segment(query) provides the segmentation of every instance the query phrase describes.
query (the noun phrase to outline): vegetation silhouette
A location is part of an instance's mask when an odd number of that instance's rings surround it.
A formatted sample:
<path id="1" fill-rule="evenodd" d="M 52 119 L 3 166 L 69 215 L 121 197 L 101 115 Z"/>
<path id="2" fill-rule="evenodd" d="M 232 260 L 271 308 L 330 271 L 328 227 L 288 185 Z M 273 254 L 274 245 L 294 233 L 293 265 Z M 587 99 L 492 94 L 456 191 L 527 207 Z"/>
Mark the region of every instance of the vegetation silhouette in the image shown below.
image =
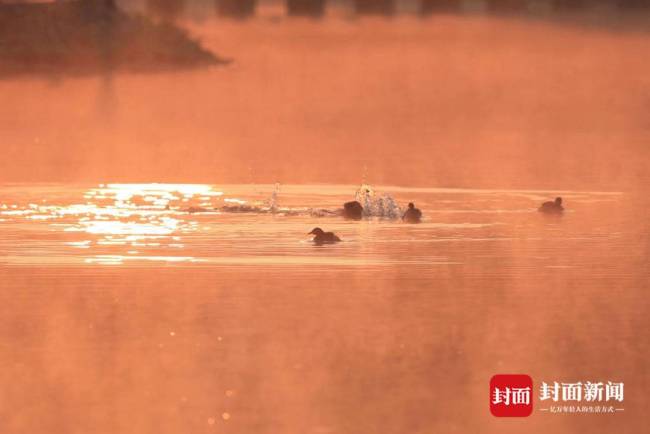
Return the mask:
<path id="1" fill-rule="evenodd" d="M 227 62 L 202 47 L 182 30 L 169 22 L 158 22 L 140 15 L 131 16 L 121 11 L 112 0 L 74 0 L 66 2 L 46 3 L 21 3 L 0 5 L 0 62 L 0 76 L 32 74 L 77 75 L 95 74 L 121 70 L 136 72 L 153 72 L 163 70 L 203 67 Z"/>
<path id="2" fill-rule="evenodd" d="M 325 12 L 325 8 L 326 0 L 287 0 L 286 6 L 288 14 L 294 16 L 307 16 L 311 17 L 318 18 L 323 16 Z"/>
<path id="3" fill-rule="evenodd" d="M 257 0 L 216 0 L 216 10 L 219 15 L 239 19 L 244 19 L 255 15 L 255 11 L 257 4 Z"/>

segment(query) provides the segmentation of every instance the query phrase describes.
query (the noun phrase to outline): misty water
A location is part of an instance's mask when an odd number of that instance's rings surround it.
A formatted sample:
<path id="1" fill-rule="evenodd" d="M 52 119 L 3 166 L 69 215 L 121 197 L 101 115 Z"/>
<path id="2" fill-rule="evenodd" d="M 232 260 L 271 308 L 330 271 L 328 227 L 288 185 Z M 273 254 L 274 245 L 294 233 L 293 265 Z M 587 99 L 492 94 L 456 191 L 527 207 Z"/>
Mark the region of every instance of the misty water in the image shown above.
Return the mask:
<path id="1" fill-rule="evenodd" d="M 370 433 L 642 433 L 648 425 L 648 200 L 650 64 L 647 60 L 648 33 L 509 17 L 437 15 L 426 19 L 412 17 L 310 20 L 260 17 L 245 21 L 213 20 L 179 22 L 191 36 L 232 63 L 208 69 L 154 74 L 106 74 L 100 77 L 28 77 L 0 81 L 0 286 L 0 432 L 5 433 Z M 625 381 L 625 411 L 614 415 L 552 415 L 535 410 L 530 418 L 504 420 L 489 415 L 488 380 L 496 373 L 527 373 L 538 381 Z M 411 200 L 425 213 L 422 224 L 409 225 L 396 218 L 368 217 L 357 223 L 335 215 L 345 201 L 353 200 L 362 180 L 371 184 L 378 197 L 389 197 L 403 210 Z M 315 246 L 307 233 L 318 226 L 344 239 L 336 245 Z M 559 195 L 565 199 L 566 212 L 559 217 L 539 214 L 538 205 Z"/>
<path id="2" fill-rule="evenodd" d="M 391 196 L 399 206 L 413 200 L 425 213 L 421 224 L 407 224 L 398 219 L 372 217 L 350 222 L 322 210 L 335 211 L 354 196 L 356 185 L 191 185 L 187 184 L 13 185 L 0 188 L 0 265 L 1 299 L 3 422 L 7 432 L 38 432 L 41 426 L 52 432 L 282 432 L 339 433 L 372 432 L 470 432 L 642 432 L 648 349 L 647 249 L 649 232 L 642 201 L 626 192 L 561 191 L 567 209 L 563 216 L 538 213 L 538 204 L 558 193 L 548 191 L 374 187 L 375 194 Z M 625 414 L 575 417 L 536 413 L 530 419 L 503 422 L 489 415 L 487 380 L 499 372 L 526 372 L 538 380 L 608 379 L 626 382 Z M 344 240 L 336 245 L 315 246 L 307 234 L 315 225 L 335 232 Z M 248 212 L 232 212 L 236 205 Z"/>
<path id="3" fill-rule="evenodd" d="M 650 81 L 650 69 L 646 57 L 648 34 L 637 31 L 619 31 L 511 17 L 437 15 L 430 18 L 296 19 L 271 20 L 262 17 L 245 21 L 215 20 L 182 23 L 205 47 L 232 61 L 228 66 L 155 74 L 120 74 L 97 77 L 32 77 L 0 81 L 0 126 L 4 155 L 0 162 L 0 179 L 8 181 L 228 183 L 359 183 L 365 170 L 373 183 L 430 187 L 579 189 L 589 191 L 639 190 L 647 186 L 650 132 L 647 121 Z"/>

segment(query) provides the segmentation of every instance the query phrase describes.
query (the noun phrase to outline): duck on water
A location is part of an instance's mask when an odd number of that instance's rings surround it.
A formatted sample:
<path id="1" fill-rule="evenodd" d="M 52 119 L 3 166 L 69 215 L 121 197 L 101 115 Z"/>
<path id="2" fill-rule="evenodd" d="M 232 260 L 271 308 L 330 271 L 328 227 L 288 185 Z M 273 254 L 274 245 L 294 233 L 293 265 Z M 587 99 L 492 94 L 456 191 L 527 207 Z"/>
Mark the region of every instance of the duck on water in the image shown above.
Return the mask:
<path id="1" fill-rule="evenodd" d="M 420 223 L 421 221 L 422 213 L 419 209 L 414 207 L 416 206 L 412 202 L 408 204 L 408 208 L 402 217 L 402 221 L 409 223 Z"/>
<path id="2" fill-rule="evenodd" d="M 316 244 L 330 244 L 342 241 L 339 237 L 332 232 L 324 232 L 321 228 L 317 227 L 308 233 L 311 235 L 314 235 L 313 242 Z"/>
<path id="3" fill-rule="evenodd" d="M 562 197 L 558 197 L 553 201 L 548 201 L 543 203 L 537 211 L 550 214 L 559 214 L 563 212 L 564 208 L 562 205 Z"/>
<path id="4" fill-rule="evenodd" d="M 363 207 L 360 202 L 356 201 L 352 201 L 344 203 L 343 214 L 344 218 L 354 220 L 361 220 L 363 216 L 363 211 L 364 211 Z"/>

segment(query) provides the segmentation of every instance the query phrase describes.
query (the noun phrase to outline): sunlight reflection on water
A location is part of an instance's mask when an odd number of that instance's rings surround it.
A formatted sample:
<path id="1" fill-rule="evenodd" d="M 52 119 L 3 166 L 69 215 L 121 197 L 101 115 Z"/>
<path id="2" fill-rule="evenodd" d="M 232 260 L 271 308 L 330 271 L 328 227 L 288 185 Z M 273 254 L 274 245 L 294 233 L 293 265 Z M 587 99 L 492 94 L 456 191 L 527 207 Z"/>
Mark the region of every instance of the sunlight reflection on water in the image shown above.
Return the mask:
<path id="1" fill-rule="evenodd" d="M 8 338 L 2 356 L 6 372 L 3 385 L 20 402 L 40 402 L 47 406 L 15 413 L 29 422 L 65 409 L 76 424 L 91 399 L 100 411 L 88 428 L 107 426 L 106 432 L 129 431 L 137 414 L 154 428 L 137 432 L 158 432 L 161 419 L 175 432 L 202 431 L 191 420 L 216 426 L 226 419 L 236 433 L 257 432 L 278 414 L 293 423 L 291 432 L 316 432 L 326 409 L 341 401 L 328 420 L 333 432 L 348 432 L 348 420 L 358 420 L 356 431 L 401 433 L 417 417 L 440 432 L 500 432 L 487 410 L 451 421 L 458 404 L 439 400 L 440 396 L 463 395 L 462 408 L 484 408 L 486 384 L 493 373 L 524 370 L 536 376 L 582 375 L 597 379 L 600 372 L 618 372 L 631 384 L 643 384 L 647 349 L 639 345 L 638 330 L 647 330 L 647 210 L 628 194 L 562 192 L 568 211 L 562 216 L 547 216 L 535 211 L 539 202 L 560 193 L 376 187 L 401 206 L 413 200 L 424 213 L 424 222 L 415 226 L 377 216 L 349 222 L 334 213 L 312 214 L 309 209 L 335 210 L 354 197 L 356 186 L 299 186 L 241 185 L 174 187 L 148 184 L 105 187 L 24 185 L 0 187 L 0 267 L 1 325 Z M 314 246 L 307 234 L 315 225 L 337 233 L 344 241 L 334 245 Z M 398 408 L 392 430 L 373 426 L 391 407 Z M 533 416 L 530 433 L 549 432 L 549 423 Z M 637 432 L 644 422 L 632 417 L 621 432 Z M 631 388 L 629 402 L 641 402 L 642 388 Z M 576 432 L 559 422 L 550 432 Z M 184 417 L 177 418 L 178 403 L 188 402 Z M 309 423 L 302 423 L 315 406 L 319 408 Z M 415 396 L 420 405 L 403 406 Z M 110 423 L 118 418 L 124 430 Z"/>
<path id="2" fill-rule="evenodd" d="M 394 197 L 399 204 L 414 200 L 423 210 L 425 217 L 420 225 L 407 225 L 396 219 L 369 217 L 360 222 L 345 221 L 335 214 L 344 202 L 353 199 L 356 189 L 352 186 L 308 186 L 236 185 L 219 187 L 200 184 L 105 184 L 98 187 L 52 186 L 8 186 L 0 189 L 2 200 L 0 207 L 4 235 L 0 247 L 4 252 L 2 261 L 7 264 L 122 265 L 167 265 L 217 266 L 221 265 L 382 267 L 403 264 L 426 266 L 452 266 L 467 263 L 467 249 L 488 253 L 494 242 L 542 239 L 538 234 L 556 231 L 559 238 L 567 229 L 576 230 L 569 216 L 579 207 L 597 207 L 621 199 L 619 193 L 562 192 L 571 207 L 562 219 L 548 219 L 535 211 L 539 201 L 557 194 L 534 191 L 435 189 L 389 187 L 379 188 L 383 197 Z M 338 245 L 314 247 L 307 234 L 316 225 L 338 233 L 344 241 Z M 585 241 L 606 234 L 582 233 Z M 429 246 L 451 244 L 443 253 Z M 314 215 L 313 209 L 325 210 L 318 216 Z M 581 239 L 574 233 L 567 241 Z"/>

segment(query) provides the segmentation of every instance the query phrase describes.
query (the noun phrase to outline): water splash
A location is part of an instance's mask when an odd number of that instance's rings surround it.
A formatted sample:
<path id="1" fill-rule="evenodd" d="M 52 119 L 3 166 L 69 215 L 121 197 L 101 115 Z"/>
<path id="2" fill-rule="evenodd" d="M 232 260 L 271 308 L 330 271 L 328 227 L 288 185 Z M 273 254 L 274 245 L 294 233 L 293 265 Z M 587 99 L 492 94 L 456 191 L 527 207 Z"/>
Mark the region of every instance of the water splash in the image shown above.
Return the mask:
<path id="1" fill-rule="evenodd" d="M 403 213 L 401 209 L 392 196 L 385 193 L 378 193 L 368 184 L 364 182 L 355 193 L 355 199 L 362 205 L 364 210 L 363 212 L 365 217 L 377 217 L 393 219 L 400 218 Z"/>
<path id="2" fill-rule="evenodd" d="M 267 201 L 268 207 L 271 213 L 276 213 L 278 210 L 278 198 L 280 191 L 280 183 L 276 183 L 275 188 L 271 195 L 270 199 Z"/>
<path id="3" fill-rule="evenodd" d="M 286 214 L 290 215 L 299 214 L 299 210 L 288 208 L 282 208 L 278 206 L 281 187 L 280 183 L 276 183 L 273 191 L 268 199 L 261 201 L 257 201 L 249 204 L 246 200 L 236 199 L 223 199 L 227 204 L 218 209 L 219 211 L 227 213 L 246 213 L 269 214 Z"/>
<path id="4" fill-rule="evenodd" d="M 332 209 L 307 207 L 282 207 L 279 205 L 280 201 L 281 185 L 277 182 L 273 191 L 268 199 L 250 203 L 245 200 L 237 199 L 224 199 L 225 205 L 221 206 L 218 210 L 225 213 L 279 214 L 280 215 L 307 215 L 313 217 L 321 217 L 340 216 L 344 213 L 342 207 Z M 402 210 L 393 197 L 388 194 L 376 192 L 371 185 L 364 183 L 356 190 L 354 198 L 364 207 L 364 217 L 377 217 L 387 219 L 400 219 L 403 213 Z"/>

